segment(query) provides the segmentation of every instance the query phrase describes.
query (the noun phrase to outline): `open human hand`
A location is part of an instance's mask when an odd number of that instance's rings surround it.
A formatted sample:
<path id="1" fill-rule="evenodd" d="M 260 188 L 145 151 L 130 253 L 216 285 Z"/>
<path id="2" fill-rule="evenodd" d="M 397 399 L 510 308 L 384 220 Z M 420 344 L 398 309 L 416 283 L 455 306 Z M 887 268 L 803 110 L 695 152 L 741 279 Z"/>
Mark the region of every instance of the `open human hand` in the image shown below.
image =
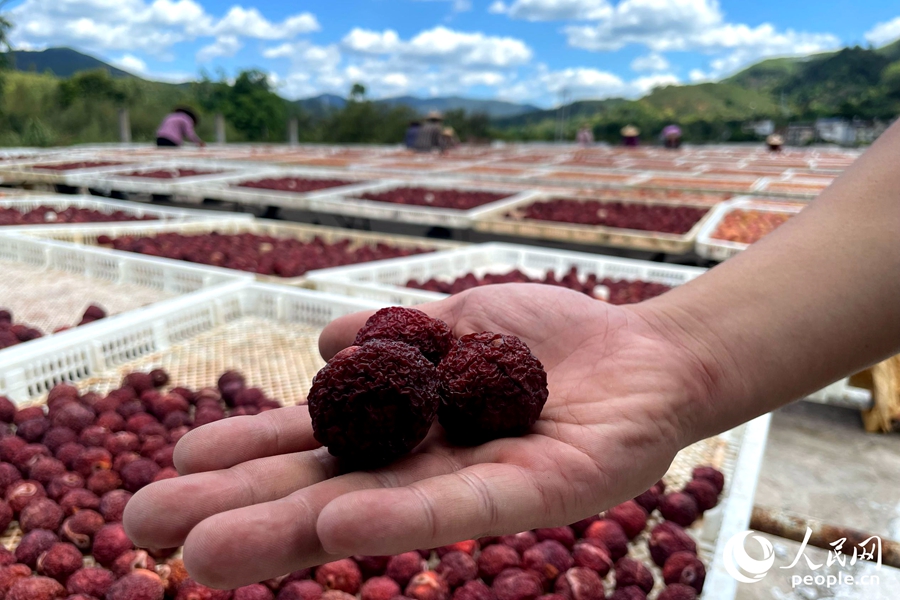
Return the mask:
<path id="1" fill-rule="evenodd" d="M 569 524 L 640 494 L 663 475 L 678 450 L 693 441 L 693 423 L 706 390 L 698 361 L 643 307 L 615 307 L 561 287 L 515 284 L 477 288 L 440 302 L 417 307 L 449 324 L 456 336 L 485 331 L 513 334 L 524 340 L 547 369 L 550 395 L 539 421 L 528 436 L 496 440 L 474 448 L 449 445 L 438 423 L 413 454 L 377 471 L 341 473 L 339 462 L 315 441 L 307 407 L 290 407 L 253 416 L 225 419 L 190 432 L 176 446 L 175 461 L 181 477 L 156 483 L 139 491 L 127 506 L 124 521 L 127 533 L 138 546 L 156 548 L 184 547 L 184 561 L 193 578 L 215 588 L 233 588 L 351 555 L 387 555 L 420 548 L 431 548 L 466 539 Z M 321 335 L 320 350 L 326 359 L 349 345 L 370 314 L 356 314 L 334 321 Z"/>

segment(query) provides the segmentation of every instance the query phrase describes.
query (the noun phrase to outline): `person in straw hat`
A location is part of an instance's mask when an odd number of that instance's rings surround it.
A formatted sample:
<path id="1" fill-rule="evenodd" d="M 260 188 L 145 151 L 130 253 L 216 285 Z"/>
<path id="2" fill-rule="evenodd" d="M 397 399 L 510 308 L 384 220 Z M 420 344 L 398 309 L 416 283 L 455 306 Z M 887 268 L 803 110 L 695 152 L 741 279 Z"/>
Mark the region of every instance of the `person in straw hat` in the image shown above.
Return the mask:
<path id="1" fill-rule="evenodd" d="M 639 140 L 640 130 L 636 127 L 632 125 L 624 126 L 621 131 L 623 145 L 629 147 L 635 147 L 639 145 Z"/>
<path id="2" fill-rule="evenodd" d="M 781 135 L 777 134 L 770 134 L 766 139 L 766 143 L 770 151 L 775 152 L 780 152 L 784 144 L 784 141 Z"/>
<path id="3" fill-rule="evenodd" d="M 437 111 L 430 111 L 427 116 L 424 125 L 420 128 L 416 142 L 415 149 L 420 152 L 430 152 L 441 147 L 441 138 L 443 130 L 442 121 L 443 123 L 443 117 L 441 113 Z"/>

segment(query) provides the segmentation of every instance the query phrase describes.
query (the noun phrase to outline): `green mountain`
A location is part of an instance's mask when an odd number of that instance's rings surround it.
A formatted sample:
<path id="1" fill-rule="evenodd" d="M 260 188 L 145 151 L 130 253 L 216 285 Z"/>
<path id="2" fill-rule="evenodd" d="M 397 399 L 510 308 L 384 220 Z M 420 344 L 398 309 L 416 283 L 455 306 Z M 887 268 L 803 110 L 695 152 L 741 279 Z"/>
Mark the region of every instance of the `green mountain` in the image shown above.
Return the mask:
<path id="1" fill-rule="evenodd" d="M 110 65 L 98 59 L 69 48 L 52 48 L 40 51 L 13 51 L 8 54 L 10 66 L 21 72 L 49 73 L 59 77 L 69 77 L 79 72 L 101 69 L 106 71 L 113 77 L 119 78 L 134 77 L 134 75 Z"/>
<path id="2" fill-rule="evenodd" d="M 501 101 L 465 98 L 453 96 L 446 97 L 423 98 L 412 96 L 397 97 L 374 100 L 375 104 L 387 107 L 407 107 L 420 114 L 425 114 L 432 111 L 446 112 L 462 110 L 468 113 L 483 113 L 492 118 L 500 118 L 511 117 L 535 112 L 541 110 L 534 106 Z M 319 115 L 344 108 L 347 102 L 344 98 L 331 94 L 324 94 L 313 97 L 299 100 L 295 103 L 305 110 L 315 115 Z"/>

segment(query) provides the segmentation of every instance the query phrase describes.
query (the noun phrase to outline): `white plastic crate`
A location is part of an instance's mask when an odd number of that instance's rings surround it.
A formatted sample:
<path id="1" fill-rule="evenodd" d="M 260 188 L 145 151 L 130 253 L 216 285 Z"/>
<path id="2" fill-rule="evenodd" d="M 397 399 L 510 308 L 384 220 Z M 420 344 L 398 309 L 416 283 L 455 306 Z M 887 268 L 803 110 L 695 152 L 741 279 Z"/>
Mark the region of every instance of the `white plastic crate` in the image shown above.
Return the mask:
<path id="1" fill-rule="evenodd" d="M 21 211 L 28 211 L 41 206 L 48 206 L 60 210 L 70 207 L 77 207 L 107 213 L 121 211 L 136 217 L 152 216 L 157 218 L 152 221 L 127 221 L 103 223 L 98 222 L 73 224 L 65 223 L 53 223 L 30 225 L 0 226 L 0 235 L 21 232 L 27 232 L 45 229 L 85 229 L 101 227 L 158 227 L 170 223 L 211 220 L 218 221 L 231 219 L 242 221 L 253 219 L 251 214 L 225 213 L 177 208 L 161 207 L 133 202 L 104 199 L 92 196 L 52 194 L 41 194 L 6 198 L 0 197 L 0 208 L 16 208 Z"/>
<path id="2" fill-rule="evenodd" d="M 75 174 L 68 179 L 74 185 L 107 191 L 115 191 L 163 195 L 173 195 L 185 190 L 189 190 L 191 185 L 222 184 L 235 180 L 244 179 L 248 176 L 261 176 L 274 168 L 258 164 L 254 165 L 233 161 L 193 159 L 195 160 L 174 159 L 160 160 L 135 166 L 125 170 L 117 170 L 113 172 L 96 172 Z M 144 172 L 179 168 L 186 169 L 213 171 L 205 175 L 168 179 L 141 178 L 127 175 L 134 172 Z"/>
<path id="3" fill-rule="evenodd" d="M 136 226 L 121 227 L 115 224 L 106 224 L 101 227 L 82 228 L 46 227 L 29 231 L 28 235 L 96 246 L 101 235 L 113 237 L 126 236 L 152 236 L 165 232 L 174 232 L 191 235 L 215 232 L 226 234 L 250 233 L 310 241 L 317 237 L 328 243 L 349 240 L 355 245 L 374 245 L 380 243 L 406 248 L 413 247 L 435 250 L 445 250 L 461 247 L 463 243 L 425 238 L 364 232 L 311 225 L 297 224 L 288 222 L 248 218 L 159 224 L 142 227 Z M 308 275 L 291 278 L 285 278 L 260 274 L 255 277 L 260 281 L 290 285 L 306 285 Z M 241 271 L 225 270 L 235 273 L 245 273 Z M 200 269 L 204 265 L 195 265 Z"/>
<path id="4" fill-rule="evenodd" d="M 246 318 L 262 319 L 275 325 L 301 324 L 321 328 L 339 316 L 359 311 L 380 308 L 379 304 L 311 291 L 253 283 L 245 280 L 224 284 L 128 313 L 108 318 L 48 339 L 36 340 L 20 350 L 0 357 L 0 393 L 21 404 L 43 397 L 54 385 L 63 382 L 76 382 L 97 377 L 151 355 L 178 351 L 200 336 Z M 219 353 L 219 358 L 226 361 L 233 346 L 223 344 L 205 349 L 208 354 Z M 266 340 L 260 338 L 256 343 L 265 344 Z M 233 364 L 233 368 L 242 368 L 242 364 Z"/>
<path id="5" fill-rule="evenodd" d="M 469 228 L 480 213 L 505 206 L 513 206 L 524 200 L 535 196 L 537 192 L 517 190 L 488 184 L 481 186 L 470 183 L 459 183 L 452 181 L 384 181 L 365 188 L 349 191 L 345 190 L 308 198 L 309 210 L 318 212 L 389 221 L 463 229 Z M 379 193 L 394 189 L 407 187 L 489 192 L 507 195 L 502 199 L 466 211 L 447 208 L 407 205 L 361 199 L 357 195 L 363 193 Z"/>
<path id="6" fill-rule="evenodd" d="M 53 154 L 28 161 L 17 161 L 7 165 L 0 163 L 0 177 L 4 181 L 20 182 L 30 184 L 51 184 L 77 186 L 77 178 L 89 174 L 110 173 L 131 170 L 138 164 L 134 158 L 130 158 L 126 155 L 119 154 L 113 157 L 98 157 L 95 152 L 74 151 L 70 153 Z M 121 163 L 107 166 L 65 170 L 49 170 L 40 168 L 41 166 L 77 162 L 112 162 Z"/>
<path id="7" fill-rule="evenodd" d="M 300 210 L 309 209 L 309 199 L 339 192 L 349 194 L 367 190 L 380 182 L 371 178 L 361 177 L 361 174 L 335 170 L 291 168 L 293 169 L 275 168 L 246 174 L 239 178 L 235 178 L 225 181 L 191 184 L 186 184 L 180 189 L 183 193 L 198 197 L 258 206 L 275 206 Z M 291 177 L 309 179 L 329 179 L 355 182 L 350 185 L 300 193 L 245 187 L 241 187 L 240 183 L 263 179 Z"/>
<path id="8" fill-rule="evenodd" d="M 780 202 L 767 202 L 760 198 L 740 197 L 719 204 L 712 212 L 697 235 L 696 252 L 700 256 L 709 260 L 723 261 L 747 249 L 751 245 L 747 244 L 717 239 L 713 237 L 718 228 L 728 214 L 736 210 L 748 210 L 792 214 L 797 214 L 803 209 L 805 205 Z"/>
<path id="9" fill-rule="evenodd" d="M 587 201 L 592 199 L 588 196 L 568 196 L 562 192 L 539 194 L 501 208 L 483 211 L 477 217 L 473 225 L 476 231 L 534 239 L 545 239 L 579 244 L 627 248 L 636 250 L 674 254 L 686 254 L 693 250 L 698 233 L 710 217 L 714 205 L 688 202 L 675 202 L 663 200 L 633 200 L 597 199 L 602 203 L 615 203 L 702 208 L 708 211 L 686 234 L 674 234 L 621 228 L 519 218 L 508 218 L 507 215 L 532 203 L 555 198 L 567 197 Z"/>
<path id="10" fill-rule="evenodd" d="M 363 265 L 349 266 L 311 272 L 308 279 L 317 289 L 346 296 L 359 297 L 394 305 L 412 305 L 447 298 L 445 294 L 405 287 L 412 279 L 421 282 L 434 278 L 450 281 L 469 273 L 481 276 L 488 274 L 504 274 L 517 269 L 533 277 L 543 277 L 551 271 L 560 278 L 574 266 L 583 275 L 595 274 L 600 279 L 607 278 L 665 284 L 674 287 L 688 282 L 705 273 L 706 269 L 668 265 L 636 260 L 613 258 L 591 254 L 498 243 L 488 243 L 432 254 L 380 261 Z"/>

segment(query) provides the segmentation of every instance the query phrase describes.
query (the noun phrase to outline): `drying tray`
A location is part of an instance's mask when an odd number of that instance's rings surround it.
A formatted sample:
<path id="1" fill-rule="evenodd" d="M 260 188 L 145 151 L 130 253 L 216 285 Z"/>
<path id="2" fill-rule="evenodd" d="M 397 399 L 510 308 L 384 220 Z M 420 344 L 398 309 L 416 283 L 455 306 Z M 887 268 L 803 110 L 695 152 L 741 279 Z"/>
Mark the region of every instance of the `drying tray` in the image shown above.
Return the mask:
<path id="1" fill-rule="evenodd" d="M 363 298 L 392 305 L 412 305 L 444 299 L 447 294 L 405 287 L 410 280 L 422 282 L 433 279 L 452 281 L 469 273 L 480 277 L 489 274 L 504 274 L 517 269 L 533 277 L 542 277 L 551 271 L 560 279 L 574 266 L 581 275 L 595 274 L 599 279 L 607 278 L 664 284 L 673 287 L 686 283 L 705 273 L 707 269 L 667 265 L 645 261 L 605 257 L 592 254 L 499 243 L 487 243 L 427 255 L 408 257 L 318 271 L 310 276 L 310 281 L 316 289 L 342 295 Z"/>
<path id="2" fill-rule="evenodd" d="M 219 375 L 229 369 L 240 369 L 248 380 L 285 404 L 304 402 L 313 376 L 325 364 L 318 352 L 318 336 L 325 325 L 339 316 L 359 311 L 380 308 L 379 304 L 300 289 L 262 284 L 244 280 L 227 283 L 96 322 L 84 327 L 62 333 L 52 339 L 38 340 L 10 355 L 0 357 L 0 395 L 6 395 L 19 404 L 39 400 L 55 385 L 61 382 L 82 382 L 82 386 L 104 391 L 118 387 L 124 373 L 159 367 L 167 369 L 174 382 L 196 388 L 214 385 Z"/>
<path id="3" fill-rule="evenodd" d="M 723 177 L 705 178 L 701 175 L 687 174 L 680 176 L 676 173 L 653 173 L 640 184 L 647 187 L 683 189 L 689 191 L 748 193 L 758 190 L 765 184 L 766 180 L 755 176 L 750 176 L 746 178 L 732 177 Z"/>
<path id="4" fill-rule="evenodd" d="M 63 210 L 69 207 L 74 207 L 93 210 L 109 214 L 119 210 L 136 217 L 153 216 L 156 220 L 146 221 L 127 221 L 76 223 L 54 223 L 27 225 L 14 225 L 0 226 L 0 235 L 30 232 L 45 229 L 69 229 L 76 230 L 102 228 L 108 226 L 116 229 L 136 227 L 143 229 L 161 227 L 171 223 L 199 221 L 248 220 L 252 219 L 252 215 L 232 213 L 224 213 L 178 208 L 161 207 L 133 202 L 102 199 L 94 196 L 51 194 L 41 194 L 12 196 L 8 198 L 0 197 L 0 208 L 14 208 L 24 212 L 42 206 L 49 206 L 55 209 Z"/>
<path id="5" fill-rule="evenodd" d="M 60 154 L 38 157 L 33 160 L 8 164 L 0 163 L 0 179 L 6 182 L 17 182 L 27 184 L 48 184 L 76 186 L 78 177 L 86 175 L 93 175 L 133 170 L 140 163 L 134 158 L 129 158 L 126 154 L 118 153 L 113 157 L 99 157 L 94 153 L 86 153 L 82 151 L 74 151 L 68 154 Z M 79 162 L 115 162 L 119 164 L 81 169 L 75 169 L 63 171 L 45 170 L 38 168 L 49 165 Z"/>
<path id="6" fill-rule="evenodd" d="M 244 179 L 248 176 L 261 177 L 269 170 L 259 165 L 245 165 L 235 161 L 205 160 L 167 160 L 150 163 L 145 163 L 127 170 L 117 170 L 113 172 L 100 172 L 80 173 L 70 176 L 69 180 L 74 185 L 110 192 L 115 191 L 161 195 L 175 195 L 193 185 L 224 183 L 236 180 Z M 127 175 L 133 172 L 144 172 L 179 168 L 210 171 L 209 174 L 169 179 L 142 178 Z"/>
<path id="7" fill-rule="evenodd" d="M 174 223 L 143 228 L 110 226 L 74 229 L 70 228 L 44 228 L 29 232 L 30 235 L 94 246 L 99 245 L 98 236 L 105 235 L 112 237 L 127 236 L 153 236 L 159 233 L 172 232 L 189 235 L 215 232 L 223 234 L 249 233 L 296 239 L 305 242 L 318 237 L 328 243 L 334 243 L 343 240 L 351 240 L 357 246 L 383 244 L 404 248 L 417 247 L 436 250 L 445 250 L 460 247 L 463 243 L 405 236 L 363 232 L 321 226 L 296 224 L 277 221 L 250 218 L 248 219 Z M 258 281 L 296 286 L 306 285 L 308 276 L 316 271 L 312 271 L 302 276 L 287 278 L 253 273 Z M 216 269 L 238 275 L 248 272 L 230 269 Z M 188 264 L 203 269 L 206 265 L 175 261 L 179 264 Z"/>
<path id="8" fill-rule="evenodd" d="M 22 236 L 11 235 L 0 237 L 0 270 L 3 274 L 3 284 L 0 288 L 0 306 L 11 310 L 16 322 L 39 328 L 48 337 L 53 337 L 52 332 L 61 327 L 75 327 L 89 304 L 98 304 L 112 316 L 201 289 L 233 281 L 253 281 L 249 274 L 237 275 L 226 269 L 199 268 L 182 262 Z M 0 350 L 0 356 L 15 353 L 34 341 Z"/>
<path id="9" fill-rule="evenodd" d="M 580 244 L 627 248 L 637 250 L 675 254 L 684 254 L 692 252 L 697 235 L 710 216 L 711 209 L 716 205 L 687 202 L 600 199 L 595 201 L 603 203 L 620 202 L 624 204 L 635 204 L 700 208 L 708 211 L 688 233 L 682 235 L 598 226 L 507 217 L 509 210 L 523 208 L 533 202 L 563 197 L 587 201 L 592 199 L 587 196 L 567 196 L 561 193 L 543 194 L 523 200 L 514 205 L 480 213 L 474 224 L 474 229 L 478 231 L 526 238 L 554 240 Z"/>
<path id="10" fill-rule="evenodd" d="M 273 168 L 257 171 L 224 181 L 191 184 L 186 183 L 180 187 L 180 193 L 196 197 L 265 207 L 272 206 L 302 210 L 308 209 L 311 198 L 338 193 L 351 193 L 365 191 L 379 182 L 360 173 L 320 169 L 295 169 Z M 310 179 L 329 179 L 355 182 L 349 185 L 301 193 L 245 187 L 240 187 L 240 183 L 263 179 L 288 177 Z"/>
<path id="11" fill-rule="evenodd" d="M 797 214 L 806 206 L 802 204 L 794 204 L 783 202 L 767 202 L 760 198 L 740 197 L 719 204 L 712 212 L 697 236 L 696 253 L 700 256 L 709 260 L 723 261 L 747 249 L 750 244 L 717 239 L 713 237 L 718 228 L 728 214 L 736 210 L 749 210 L 765 212 Z"/>
<path id="12" fill-rule="evenodd" d="M 332 194 L 313 197 L 309 198 L 309 209 L 317 212 L 335 214 L 389 221 L 463 229 L 470 228 L 475 219 L 485 211 L 514 205 L 535 196 L 536 192 L 489 185 L 480 186 L 471 182 L 459 183 L 452 181 L 435 181 L 423 182 L 419 180 L 407 181 L 394 180 L 380 182 L 363 190 L 345 191 L 337 191 Z M 468 210 L 409 205 L 360 199 L 357 195 L 363 193 L 378 193 L 405 187 L 425 188 L 439 190 L 478 191 L 505 194 L 505 198 Z"/>

